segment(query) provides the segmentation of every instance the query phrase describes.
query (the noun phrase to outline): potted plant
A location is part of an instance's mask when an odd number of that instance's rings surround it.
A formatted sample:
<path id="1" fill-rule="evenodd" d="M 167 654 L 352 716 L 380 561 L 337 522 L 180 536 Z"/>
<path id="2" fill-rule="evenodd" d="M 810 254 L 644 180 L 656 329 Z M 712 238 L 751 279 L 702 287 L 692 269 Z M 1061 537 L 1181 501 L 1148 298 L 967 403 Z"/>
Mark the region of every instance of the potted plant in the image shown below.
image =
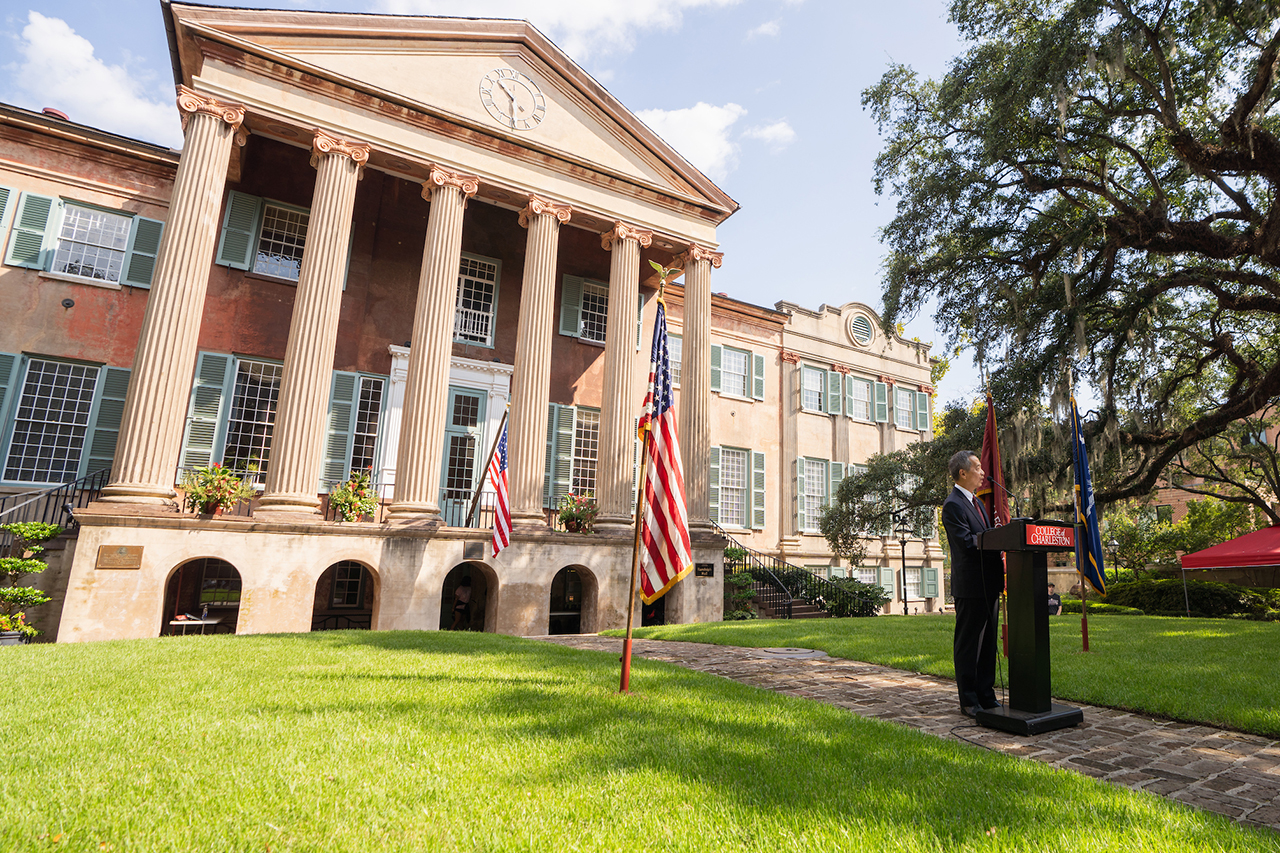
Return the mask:
<path id="1" fill-rule="evenodd" d="M 587 533 L 591 532 L 598 508 L 592 493 L 588 492 L 580 495 L 572 493 L 565 495 L 559 503 L 559 520 L 567 532 L 578 532 Z"/>
<path id="2" fill-rule="evenodd" d="M 358 521 L 365 517 L 375 517 L 380 505 L 380 499 L 371 482 L 371 474 L 369 468 L 362 471 L 351 471 L 348 479 L 334 488 L 329 495 L 329 505 L 337 513 L 339 521 L 347 522 Z"/>
<path id="3" fill-rule="evenodd" d="M 243 500 L 250 500 L 256 492 L 249 477 L 240 478 L 231 469 L 215 464 L 187 471 L 180 482 L 185 495 L 185 505 L 202 515 L 215 515 Z"/>
<path id="4" fill-rule="evenodd" d="M 57 537 L 63 531 L 58 525 L 35 522 L 19 522 L 0 525 L 0 528 L 14 536 L 6 556 L 0 557 L 0 572 L 9 582 L 8 587 L 0 587 L 0 645 L 28 641 L 40 632 L 26 622 L 24 610 L 47 603 L 51 598 L 38 588 L 17 585 L 24 576 L 44 571 L 48 565 L 37 556 L 44 550 L 41 544 Z"/>

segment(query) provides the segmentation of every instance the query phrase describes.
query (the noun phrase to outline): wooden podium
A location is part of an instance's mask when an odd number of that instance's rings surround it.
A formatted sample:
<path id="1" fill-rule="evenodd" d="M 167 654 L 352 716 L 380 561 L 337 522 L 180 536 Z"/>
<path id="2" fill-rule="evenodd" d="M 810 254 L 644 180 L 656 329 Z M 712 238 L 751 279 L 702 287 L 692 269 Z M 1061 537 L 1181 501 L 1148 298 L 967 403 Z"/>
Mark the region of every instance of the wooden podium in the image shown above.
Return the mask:
<path id="1" fill-rule="evenodd" d="M 1074 551 L 1074 525 L 1061 521 L 1018 519 L 986 532 L 980 538 L 979 549 L 1005 551 L 1008 643 L 1008 705 L 999 708 L 977 711 L 977 722 L 987 727 L 1024 735 L 1033 735 L 1080 724 L 1083 720 L 1082 710 L 1051 702 L 1049 619 L 1047 608 L 1047 552 Z"/>

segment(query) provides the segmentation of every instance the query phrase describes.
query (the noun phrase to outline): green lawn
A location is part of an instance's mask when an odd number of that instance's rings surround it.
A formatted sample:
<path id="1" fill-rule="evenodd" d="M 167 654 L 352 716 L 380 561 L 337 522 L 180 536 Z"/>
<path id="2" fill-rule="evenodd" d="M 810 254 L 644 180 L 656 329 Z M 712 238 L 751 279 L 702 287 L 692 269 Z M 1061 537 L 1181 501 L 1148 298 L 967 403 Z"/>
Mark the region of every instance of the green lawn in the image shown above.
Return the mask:
<path id="1" fill-rule="evenodd" d="M 1280 850 L 1275 833 L 1242 829 L 1221 818 L 1043 766 L 672 666 L 636 660 L 632 696 L 617 695 L 618 656 L 499 636 L 440 632 L 329 632 L 305 635 L 194 637 L 78 645 L 42 645 L 0 649 L 12 699 L 0 725 L 7 758 L 0 793 L 0 850 L 228 851 L 581 850 L 938 851 L 943 850 L 1126 851 Z"/>
<path id="2" fill-rule="evenodd" d="M 1095 614 L 1089 619 L 1090 653 L 1082 653 L 1079 615 L 1051 617 L 1052 684 L 1054 697 L 1146 712 L 1186 721 L 1205 722 L 1274 737 L 1280 733 L 1280 623 Z M 790 646 L 821 649 L 835 656 L 954 678 L 952 655 L 953 614 L 923 616 L 820 620 L 773 620 L 670 626 L 635 631 L 635 636 L 756 647 Z"/>

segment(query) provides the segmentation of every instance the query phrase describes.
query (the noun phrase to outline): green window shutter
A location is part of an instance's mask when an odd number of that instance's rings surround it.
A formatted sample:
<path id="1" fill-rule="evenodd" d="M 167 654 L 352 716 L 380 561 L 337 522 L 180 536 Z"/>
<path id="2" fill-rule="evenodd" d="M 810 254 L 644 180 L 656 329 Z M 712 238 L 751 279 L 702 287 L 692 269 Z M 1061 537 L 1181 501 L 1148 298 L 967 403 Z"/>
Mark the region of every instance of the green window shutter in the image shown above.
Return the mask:
<path id="1" fill-rule="evenodd" d="M 720 345 L 711 345 L 711 354 L 710 369 L 711 373 L 710 390 L 714 392 L 721 392 L 721 382 L 722 348 Z"/>
<path id="2" fill-rule="evenodd" d="M 215 263 L 237 269 L 246 270 L 251 268 L 256 246 L 256 240 L 264 200 L 258 197 L 230 190 Z"/>
<path id="3" fill-rule="evenodd" d="M 637 307 L 636 342 L 636 348 L 637 352 L 641 351 L 643 340 L 643 313 L 646 300 L 646 294 L 642 293 L 638 294 Z"/>
<path id="4" fill-rule="evenodd" d="M 6 430 L 7 424 L 4 418 L 5 412 L 5 404 L 10 396 L 9 391 L 13 386 L 16 380 L 15 372 L 21 360 L 18 354 L 0 353 L 0 439 Z"/>
<path id="5" fill-rule="evenodd" d="M 750 356 L 753 367 L 753 374 L 752 395 L 755 400 L 763 400 L 765 393 L 764 377 L 765 365 L 765 360 L 763 354 L 753 354 Z"/>
<path id="6" fill-rule="evenodd" d="M 765 528 L 766 521 L 765 508 L 766 495 L 765 454 L 761 452 L 752 452 L 752 515 L 751 528 L 761 530 Z"/>
<path id="7" fill-rule="evenodd" d="M 926 566 L 923 570 L 923 592 L 925 598 L 935 598 L 939 597 L 938 584 L 938 570 L 936 567 Z"/>
<path id="8" fill-rule="evenodd" d="M 720 476 L 719 472 L 720 464 L 720 446 L 711 445 L 709 449 L 708 457 L 709 461 L 708 484 L 709 508 L 709 516 L 711 521 L 718 523 L 719 519 L 718 515 Z"/>
<path id="9" fill-rule="evenodd" d="M 560 406 L 557 413 L 554 471 L 554 477 L 552 485 L 552 507 L 557 506 L 561 498 L 570 493 L 572 482 L 573 452 L 576 410 L 573 406 Z"/>
<path id="10" fill-rule="evenodd" d="M 796 461 L 795 474 L 794 503 L 795 527 L 797 532 L 804 531 L 804 517 L 805 475 L 805 457 L 798 457 Z"/>
<path id="11" fill-rule="evenodd" d="M 350 472 L 349 466 L 354 432 L 355 416 L 359 400 L 359 376 L 355 372 L 333 371 L 327 417 L 325 453 L 318 490 L 325 493 L 333 486 L 345 480 Z"/>
<path id="12" fill-rule="evenodd" d="M 829 475 L 830 481 L 826 503 L 829 506 L 834 505 L 838 489 L 845 477 L 845 467 L 843 463 L 833 461 L 829 463 Z"/>
<path id="13" fill-rule="evenodd" d="M 0 186 L 0 226 L 4 226 L 6 213 L 8 212 L 10 199 L 13 195 L 14 191 L 7 187 Z"/>
<path id="14" fill-rule="evenodd" d="M 55 198 L 24 192 L 20 198 L 16 210 L 8 247 L 4 262 L 9 265 L 40 270 L 47 268 L 49 253 L 48 246 L 52 241 L 50 233 L 53 229 L 53 223 L 62 204 Z"/>
<path id="15" fill-rule="evenodd" d="M 878 423 L 884 423 L 889 421 L 888 391 L 888 387 L 886 383 L 874 382 L 874 420 Z"/>
<path id="16" fill-rule="evenodd" d="M 922 392 L 916 392 L 916 421 L 917 429 L 923 431 L 927 431 L 930 427 L 929 406 L 930 402 L 930 398 L 929 394 Z"/>
<path id="17" fill-rule="evenodd" d="M 890 567 L 879 567 L 880 586 L 892 597 L 896 595 L 896 587 L 895 570 Z"/>
<path id="18" fill-rule="evenodd" d="M 559 333 L 571 337 L 581 337 L 580 318 L 583 284 L 583 278 L 565 275 L 563 279 Z"/>
<path id="19" fill-rule="evenodd" d="M 842 411 L 842 400 L 843 378 L 840 373 L 833 371 L 826 371 L 826 413 L 840 415 Z"/>
<path id="20" fill-rule="evenodd" d="M 163 222 L 142 217 L 135 217 L 130 235 L 130 244 L 126 252 L 126 266 L 120 282 L 133 286 L 150 287 L 164 226 Z"/>
<path id="21" fill-rule="evenodd" d="M 850 374 L 845 374 L 844 379 L 844 413 L 846 417 L 853 418 L 854 408 L 854 379 Z"/>
<path id="22" fill-rule="evenodd" d="M 126 399 L 131 370 L 123 368 L 107 367 L 103 369 L 95 407 L 90 419 L 88 452 L 81 464 L 80 476 L 86 476 L 111 467 L 113 461 Z"/>
<path id="23" fill-rule="evenodd" d="M 550 403 L 548 410 L 548 420 L 546 437 L 543 495 L 543 507 L 553 507 L 551 500 L 555 454 L 555 444 L 558 404 Z"/>
<path id="24" fill-rule="evenodd" d="M 180 468 L 185 470 L 209 465 L 214 462 L 220 430 L 224 427 L 224 413 L 229 406 L 234 380 L 234 360 L 233 356 L 211 353 L 201 353 L 197 365 L 180 459 Z"/>

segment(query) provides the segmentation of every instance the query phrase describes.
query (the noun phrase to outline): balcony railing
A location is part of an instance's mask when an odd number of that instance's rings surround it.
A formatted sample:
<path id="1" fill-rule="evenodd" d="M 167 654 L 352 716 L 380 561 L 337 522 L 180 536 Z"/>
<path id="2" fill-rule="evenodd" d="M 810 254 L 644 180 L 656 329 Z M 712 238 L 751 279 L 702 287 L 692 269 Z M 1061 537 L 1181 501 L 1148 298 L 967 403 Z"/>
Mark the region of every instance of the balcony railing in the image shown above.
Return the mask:
<path id="1" fill-rule="evenodd" d="M 488 345 L 492 345 L 492 312 L 456 307 L 454 334 L 455 339 Z"/>

